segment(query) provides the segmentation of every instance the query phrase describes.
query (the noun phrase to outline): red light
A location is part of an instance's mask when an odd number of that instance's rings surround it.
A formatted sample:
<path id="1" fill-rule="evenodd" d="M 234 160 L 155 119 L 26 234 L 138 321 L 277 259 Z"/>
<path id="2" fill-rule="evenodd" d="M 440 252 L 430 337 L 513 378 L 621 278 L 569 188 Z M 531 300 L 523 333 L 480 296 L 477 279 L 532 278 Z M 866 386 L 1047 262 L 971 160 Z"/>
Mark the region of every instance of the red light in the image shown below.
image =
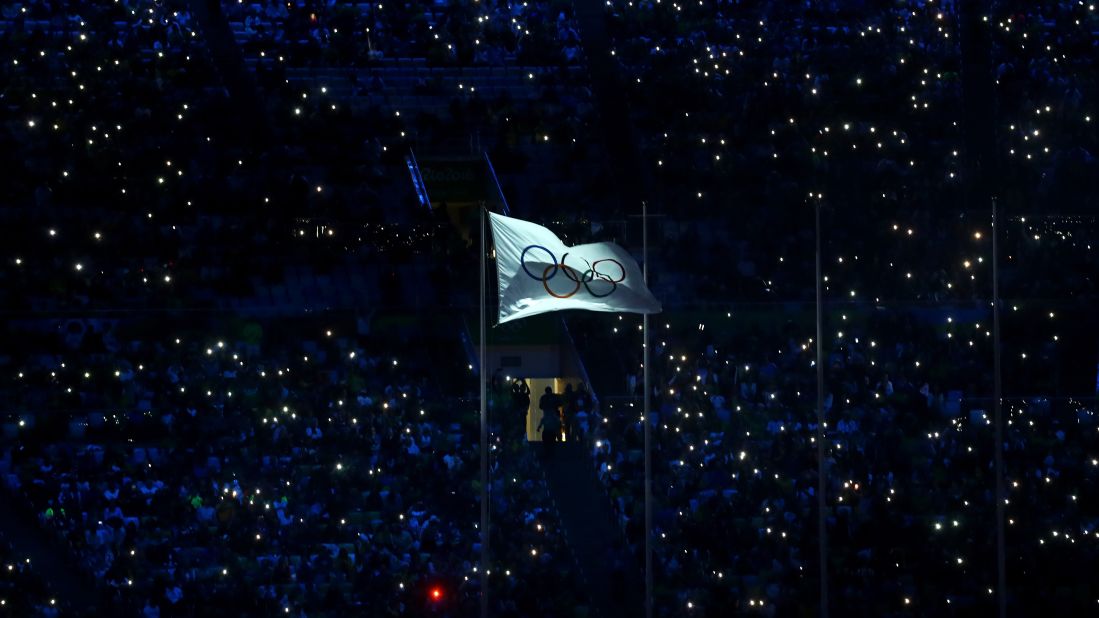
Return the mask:
<path id="1" fill-rule="evenodd" d="M 430 596 L 433 601 L 438 601 L 442 599 L 443 593 L 440 587 L 435 587 L 430 590 Z"/>

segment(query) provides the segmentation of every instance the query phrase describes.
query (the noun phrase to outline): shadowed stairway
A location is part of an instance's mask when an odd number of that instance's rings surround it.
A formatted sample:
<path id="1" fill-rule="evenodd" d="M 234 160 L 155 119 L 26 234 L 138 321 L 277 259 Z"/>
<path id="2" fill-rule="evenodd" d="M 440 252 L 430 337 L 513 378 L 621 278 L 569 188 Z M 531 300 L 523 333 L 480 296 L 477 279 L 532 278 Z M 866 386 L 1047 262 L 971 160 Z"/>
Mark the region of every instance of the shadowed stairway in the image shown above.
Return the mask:
<path id="1" fill-rule="evenodd" d="M 585 584 L 598 616 L 605 618 L 631 618 L 642 615 L 643 593 L 641 576 L 633 557 L 626 548 L 624 536 L 616 522 L 610 501 L 595 473 L 592 461 L 581 443 L 570 442 L 555 445 L 555 450 L 549 457 L 540 459 L 549 488 L 567 537 L 568 543 L 578 563 L 580 578 Z M 541 444 L 531 444 L 532 448 L 542 449 Z"/>

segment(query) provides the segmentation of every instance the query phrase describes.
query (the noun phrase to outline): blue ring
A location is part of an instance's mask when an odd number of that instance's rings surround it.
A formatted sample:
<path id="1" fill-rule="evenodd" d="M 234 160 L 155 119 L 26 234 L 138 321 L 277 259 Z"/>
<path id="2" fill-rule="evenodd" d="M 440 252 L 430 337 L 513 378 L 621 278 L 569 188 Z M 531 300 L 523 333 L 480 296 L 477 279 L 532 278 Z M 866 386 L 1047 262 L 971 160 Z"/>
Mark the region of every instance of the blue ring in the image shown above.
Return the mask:
<path id="1" fill-rule="evenodd" d="M 543 246 L 539 245 L 530 245 L 524 249 L 521 255 L 521 266 L 528 276 L 535 280 L 547 282 L 555 277 L 559 269 L 557 260 L 554 254 L 550 250 Z M 525 257 L 528 251 L 536 248 L 541 249 L 546 252 L 550 256 L 553 263 L 554 270 L 553 274 L 548 277 L 541 276 L 543 277 L 533 275 L 527 268 L 525 261 Z"/>

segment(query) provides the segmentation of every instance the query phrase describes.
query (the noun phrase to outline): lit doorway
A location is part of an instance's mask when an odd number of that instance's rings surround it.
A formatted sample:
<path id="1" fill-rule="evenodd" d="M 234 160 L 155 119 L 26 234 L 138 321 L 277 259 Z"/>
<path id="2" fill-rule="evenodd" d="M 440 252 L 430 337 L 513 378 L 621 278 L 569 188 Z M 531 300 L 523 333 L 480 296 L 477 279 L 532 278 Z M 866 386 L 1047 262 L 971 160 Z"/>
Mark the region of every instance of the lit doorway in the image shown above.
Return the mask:
<path id="1" fill-rule="evenodd" d="M 528 378 L 527 383 L 530 389 L 530 403 L 526 417 L 526 432 L 528 441 L 535 442 L 542 442 L 541 433 L 538 428 L 542 418 L 542 412 L 539 406 L 540 400 L 547 386 L 551 388 L 556 395 L 561 396 L 568 381 L 561 378 Z"/>

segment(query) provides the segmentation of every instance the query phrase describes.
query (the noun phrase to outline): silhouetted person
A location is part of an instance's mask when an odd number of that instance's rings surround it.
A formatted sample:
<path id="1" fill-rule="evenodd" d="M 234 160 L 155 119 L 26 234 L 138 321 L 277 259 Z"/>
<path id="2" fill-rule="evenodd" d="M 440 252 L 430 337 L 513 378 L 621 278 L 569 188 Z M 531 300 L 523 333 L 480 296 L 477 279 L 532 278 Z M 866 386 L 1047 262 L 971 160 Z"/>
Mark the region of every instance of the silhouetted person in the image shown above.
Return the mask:
<path id="1" fill-rule="evenodd" d="M 517 434 L 522 435 L 526 429 L 526 416 L 528 413 L 530 405 L 530 389 L 525 380 L 517 378 L 512 382 L 511 389 L 511 409 L 516 419 Z"/>
<path id="2" fill-rule="evenodd" d="M 557 396 L 552 392 L 552 388 L 547 386 L 543 395 L 540 399 L 539 406 L 542 413 L 542 417 L 537 429 L 542 430 L 542 439 L 544 451 L 548 454 L 551 450 L 551 443 L 558 441 L 560 439 L 561 427 L 561 421 L 558 409 L 559 402 Z"/>
<path id="3" fill-rule="evenodd" d="M 514 410 L 518 413 L 526 413 L 530 404 L 530 389 L 525 380 L 518 378 L 513 381 L 511 393 L 512 393 L 512 405 Z"/>

